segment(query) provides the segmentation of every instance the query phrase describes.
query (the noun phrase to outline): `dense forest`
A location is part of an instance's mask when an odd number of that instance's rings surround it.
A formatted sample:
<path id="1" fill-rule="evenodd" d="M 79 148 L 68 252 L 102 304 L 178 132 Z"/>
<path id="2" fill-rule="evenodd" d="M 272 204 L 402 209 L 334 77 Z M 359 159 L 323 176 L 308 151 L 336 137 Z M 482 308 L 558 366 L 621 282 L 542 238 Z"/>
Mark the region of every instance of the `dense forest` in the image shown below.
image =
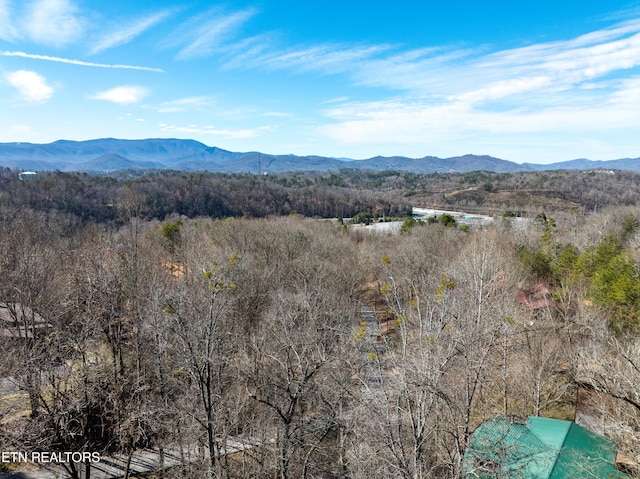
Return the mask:
<path id="1" fill-rule="evenodd" d="M 336 217 L 350 217 L 362 211 L 376 211 L 379 215 L 403 216 L 411 213 L 411 205 L 401 197 L 368 189 L 357 189 L 334 183 L 331 177 L 308 175 L 259 176 L 247 174 L 192 173 L 153 171 L 142 175 L 135 171 L 136 178 L 124 179 L 92 176 L 80 173 L 40 172 L 37 180 L 19 181 L 17 173 L 5 169 L 0 175 L 0 203 L 18 207 L 28 207 L 36 210 L 69 214 L 83 222 L 118 224 L 129 214 L 148 219 L 163 219 L 173 214 L 192 218 L 203 216 L 214 218 L 239 217 L 264 217 L 270 215 L 285 215 L 295 211 L 305 216 L 321 218 Z"/>
<path id="2" fill-rule="evenodd" d="M 78 451 L 131 457 L 144 448 L 181 459 L 156 475 L 168 478 L 462 478 L 462 457 L 474 430 L 483 421 L 497 415 L 518 418 L 534 415 L 572 420 L 581 414 L 620 447 L 620 463 L 632 477 L 640 477 L 640 216 L 640 175 L 624 172 L 475 173 L 451 175 L 343 171 L 328 174 L 230 175 L 169 172 L 124 172 L 119 178 L 55 172 L 21 182 L 16 172 L 4 169 L 0 175 L 0 312 L 8 319 L 0 335 L 0 451 Z M 461 228 L 454 222 L 406 220 L 400 233 L 382 234 L 319 218 L 350 218 L 362 213 L 403 219 L 416 206 L 476 209 L 496 216 L 492 226 Z M 65 465 L 70 477 L 82 478 L 91 465 L 71 462 Z M 21 465 L 0 463 L 1 472 Z"/>
<path id="3" fill-rule="evenodd" d="M 120 171 L 109 177 L 80 173 L 40 172 L 36 181 L 19 181 L 17 172 L 0 167 L 0 204 L 17 208 L 27 207 L 38 211 L 68 214 L 83 224 L 90 223 L 121 225 L 131 213 L 141 218 L 163 220 L 172 215 L 215 218 L 240 217 L 260 218 L 270 215 L 284 215 L 295 212 L 307 217 L 324 218 L 352 217 L 361 212 L 375 213 L 379 216 L 402 217 L 411 213 L 411 206 L 426 206 L 486 213 L 499 216 L 509 211 L 532 216 L 544 211 L 578 211 L 582 213 L 612 206 L 631 206 L 640 204 L 640 173 L 607 170 L 504 173 L 475 172 L 460 174 L 418 174 L 395 171 L 381 171 L 342 170 L 331 173 L 293 173 L 273 175 L 229 174 L 147 170 Z"/>

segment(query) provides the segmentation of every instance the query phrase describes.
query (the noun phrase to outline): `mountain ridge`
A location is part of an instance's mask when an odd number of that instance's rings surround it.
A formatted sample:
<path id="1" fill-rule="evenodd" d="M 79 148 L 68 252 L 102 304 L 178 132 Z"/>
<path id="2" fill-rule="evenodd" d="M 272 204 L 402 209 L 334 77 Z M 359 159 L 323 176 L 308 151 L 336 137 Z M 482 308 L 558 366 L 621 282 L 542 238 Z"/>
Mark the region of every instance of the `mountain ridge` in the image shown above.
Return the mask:
<path id="1" fill-rule="evenodd" d="M 25 170 L 53 170 L 104 173 L 121 169 L 170 169 L 186 171 L 207 171 L 227 173 L 254 173 L 258 174 L 303 171 L 336 171 L 342 168 L 376 170 L 398 170 L 416 173 L 442 173 L 484 171 L 500 173 L 565 169 L 618 169 L 640 171 L 640 158 L 626 158 L 603 161 L 599 160 L 577 159 L 548 164 L 518 163 L 486 155 L 467 154 L 446 158 L 431 156 L 412 158 L 401 156 L 377 156 L 361 160 L 327 157 L 316 155 L 301 156 L 289 154 L 270 154 L 259 152 L 234 152 L 189 139 L 157 138 L 130 140 L 103 138 L 83 141 L 59 140 L 45 144 L 17 142 L 0 144 L 0 166 Z"/>

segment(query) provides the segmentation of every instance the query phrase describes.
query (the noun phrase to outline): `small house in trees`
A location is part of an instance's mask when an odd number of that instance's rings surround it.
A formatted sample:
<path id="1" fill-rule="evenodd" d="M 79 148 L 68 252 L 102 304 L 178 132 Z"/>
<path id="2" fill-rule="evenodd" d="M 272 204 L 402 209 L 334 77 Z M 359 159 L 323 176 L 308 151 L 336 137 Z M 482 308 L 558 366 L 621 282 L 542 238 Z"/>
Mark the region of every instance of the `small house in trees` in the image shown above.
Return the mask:
<path id="1" fill-rule="evenodd" d="M 52 327 L 43 317 L 29 307 L 19 303 L 0 303 L 0 338 L 33 338 L 37 335 L 39 331 L 45 330 Z"/>
<path id="2" fill-rule="evenodd" d="M 30 181 L 38 179 L 38 175 L 37 172 L 31 171 L 25 171 L 20 173 L 19 174 L 19 180 L 24 181 Z"/>
<path id="3" fill-rule="evenodd" d="M 539 283 L 529 290 L 520 292 L 518 299 L 519 303 L 534 311 L 549 307 L 551 303 L 552 294 L 548 287 L 541 283 Z"/>
<path id="4" fill-rule="evenodd" d="M 617 448 L 613 442 L 582 427 L 573 422 L 553 419 L 530 416 L 524 424 L 504 417 L 498 417 L 485 422 L 478 427 L 472 436 L 463 460 L 463 478 L 468 479 L 510 478 L 527 479 L 580 479 L 584 478 L 621 479 L 630 477 L 614 468 Z"/>

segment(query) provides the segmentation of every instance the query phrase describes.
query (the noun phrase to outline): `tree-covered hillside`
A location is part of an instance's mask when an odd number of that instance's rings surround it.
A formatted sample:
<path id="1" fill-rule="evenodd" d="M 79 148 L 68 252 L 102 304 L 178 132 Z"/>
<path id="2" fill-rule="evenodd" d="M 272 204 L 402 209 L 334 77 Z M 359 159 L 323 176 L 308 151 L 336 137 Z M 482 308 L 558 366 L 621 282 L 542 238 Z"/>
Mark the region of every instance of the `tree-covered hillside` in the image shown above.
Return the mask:
<path id="1" fill-rule="evenodd" d="M 263 217 L 269 215 L 285 215 L 293 211 L 308 217 L 351 217 L 361 212 L 375 213 L 379 216 L 401 217 L 411 213 L 411 206 L 461 210 L 491 214 L 498 217 L 511 211 L 533 217 L 543 211 L 593 211 L 610 206 L 628 206 L 640 203 L 640 174 L 620 171 L 564 171 L 497 174 L 485 172 L 458 174 L 417 174 L 395 171 L 378 171 L 342 170 L 336 173 L 285 173 L 277 175 L 190 173 L 171 171 L 121 171 L 111 176 L 93 176 L 81 173 L 41 172 L 33 181 L 19 181 L 17 172 L 3 168 L 0 172 L 0 204 L 58 213 L 67 213 L 84 222 L 120 222 L 133 211 L 141 217 L 163 219 L 171 215 L 181 215 L 189 217 Z"/>
<path id="2" fill-rule="evenodd" d="M 164 173 L 125 179 L 52 172 L 32 181 L 19 181 L 15 172 L 4 170 L 0 182 L 0 451 L 74 451 L 129 458 L 145 450 L 177 458 L 176 464 L 156 476 L 176 478 L 462 478 L 462 459 L 472 433 L 482 421 L 499 414 L 517 421 L 528 415 L 585 421 L 618 444 L 632 477 L 640 477 L 636 459 L 640 453 L 640 214 L 634 207 L 619 206 L 635 196 L 633 174 L 442 175 L 422 176 L 395 172 L 265 176 Z M 500 212 L 490 226 L 463 228 L 450 221 L 407 221 L 400 233 L 381 233 L 321 219 L 375 211 L 397 217 L 436 194 L 455 202 L 465 192 L 484 194 L 485 204 Z M 492 197 L 518 187 L 537 191 L 538 204 L 495 203 Z M 65 463 L 69 476 L 79 479 L 91 463 Z M 597 208 L 580 198 L 578 184 L 587 198 L 599 198 Z M 515 211 L 525 210 L 528 221 L 513 221 Z M 17 463 L 0 463 L 0 471 L 24 467 Z"/>

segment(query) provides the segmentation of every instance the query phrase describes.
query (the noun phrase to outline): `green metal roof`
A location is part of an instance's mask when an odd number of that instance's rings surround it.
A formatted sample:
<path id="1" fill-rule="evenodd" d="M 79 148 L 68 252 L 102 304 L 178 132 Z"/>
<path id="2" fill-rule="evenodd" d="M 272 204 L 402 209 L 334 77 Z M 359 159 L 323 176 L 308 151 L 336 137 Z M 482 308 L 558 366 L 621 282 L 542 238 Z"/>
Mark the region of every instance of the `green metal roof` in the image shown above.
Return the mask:
<path id="1" fill-rule="evenodd" d="M 549 479 L 559 479 L 571 477 L 596 477 L 601 479 L 626 478 L 629 477 L 614 468 L 617 452 L 616 444 L 574 423 L 570 423 L 570 428 L 555 466 Z"/>
<path id="2" fill-rule="evenodd" d="M 531 416 L 524 425 L 502 417 L 494 418 L 480 425 L 472 436 L 463 461 L 463 471 L 467 479 L 475 478 L 482 479 L 507 478 L 522 479 L 578 479 L 582 478 L 623 479 L 629 477 L 615 469 L 616 447 L 614 443 L 572 422 Z"/>

